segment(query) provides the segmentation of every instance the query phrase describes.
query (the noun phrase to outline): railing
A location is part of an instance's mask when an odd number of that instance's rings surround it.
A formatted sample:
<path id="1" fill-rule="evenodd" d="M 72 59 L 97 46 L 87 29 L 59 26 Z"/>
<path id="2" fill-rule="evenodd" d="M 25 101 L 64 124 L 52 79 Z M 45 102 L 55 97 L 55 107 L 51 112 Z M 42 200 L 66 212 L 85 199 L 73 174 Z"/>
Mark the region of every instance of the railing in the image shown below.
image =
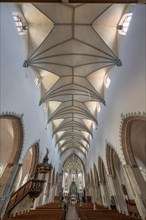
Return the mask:
<path id="1" fill-rule="evenodd" d="M 39 196 L 43 189 L 43 185 L 45 181 L 43 180 L 30 180 L 27 182 L 13 194 L 12 195 L 9 202 L 7 207 L 6 212 L 7 213 L 13 209 L 22 199 L 28 195 L 30 195 L 31 198 L 37 198 Z"/>

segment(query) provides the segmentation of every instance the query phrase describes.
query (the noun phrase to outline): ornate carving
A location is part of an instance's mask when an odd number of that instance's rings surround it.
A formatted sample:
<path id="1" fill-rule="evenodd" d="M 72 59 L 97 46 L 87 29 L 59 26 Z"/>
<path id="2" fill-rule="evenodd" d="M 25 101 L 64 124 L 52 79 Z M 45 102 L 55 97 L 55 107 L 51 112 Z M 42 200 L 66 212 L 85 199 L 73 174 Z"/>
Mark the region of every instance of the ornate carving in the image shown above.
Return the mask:
<path id="1" fill-rule="evenodd" d="M 29 192 L 30 197 L 34 199 L 38 197 L 39 197 L 40 194 L 43 190 L 43 188 L 45 180 L 32 180 L 32 184 L 30 189 Z"/>
<path id="2" fill-rule="evenodd" d="M 21 200 L 29 194 L 31 198 L 35 199 L 36 198 L 39 196 L 43 189 L 43 185 L 45 181 L 43 180 L 30 180 L 27 182 L 12 195 L 8 204 L 6 211 L 6 213 L 9 213 Z"/>
<path id="3" fill-rule="evenodd" d="M 42 163 L 38 164 L 36 170 L 37 168 L 37 173 L 45 173 L 43 174 L 47 173 L 52 172 L 50 171 L 54 168 L 53 167 L 51 163 L 48 163 L 48 159 L 50 159 L 48 157 L 49 151 L 46 147 L 47 152 L 44 158 Z"/>

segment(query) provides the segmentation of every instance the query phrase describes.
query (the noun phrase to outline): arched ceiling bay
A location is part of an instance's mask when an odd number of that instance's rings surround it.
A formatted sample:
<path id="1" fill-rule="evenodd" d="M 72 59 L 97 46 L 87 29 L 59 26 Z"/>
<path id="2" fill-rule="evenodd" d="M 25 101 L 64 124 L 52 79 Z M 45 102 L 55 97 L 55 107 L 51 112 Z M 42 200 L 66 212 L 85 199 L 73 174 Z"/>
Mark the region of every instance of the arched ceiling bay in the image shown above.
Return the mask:
<path id="1" fill-rule="evenodd" d="M 29 46 L 30 46 L 28 58 L 24 62 L 24 67 L 29 67 L 34 68 L 41 83 L 41 98 L 39 104 L 46 103 L 48 110 L 48 123 L 52 122 L 53 131 L 53 135 L 56 139 L 56 144 L 61 155 L 68 151 L 79 151 L 86 156 L 89 148 L 94 126 L 98 126 L 97 116 L 100 104 L 106 105 L 106 101 L 104 98 L 104 79 L 106 74 L 116 65 L 121 67 L 122 63 L 117 55 L 117 25 L 127 5 L 121 4 L 116 5 L 108 4 L 70 4 L 48 3 L 20 3 L 19 5 L 28 23 L 29 29 Z"/>

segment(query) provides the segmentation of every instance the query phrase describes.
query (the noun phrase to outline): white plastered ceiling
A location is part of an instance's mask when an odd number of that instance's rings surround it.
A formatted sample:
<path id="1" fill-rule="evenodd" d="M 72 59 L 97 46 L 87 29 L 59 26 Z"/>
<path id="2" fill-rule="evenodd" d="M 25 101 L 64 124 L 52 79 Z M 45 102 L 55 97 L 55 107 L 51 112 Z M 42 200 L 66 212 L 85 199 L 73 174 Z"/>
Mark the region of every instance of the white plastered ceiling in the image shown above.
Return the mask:
<path id="1" fill-rule="evenodd" d="M 81 152 L 85 157 L 90 146 L 90 139 L 92 138 L 93 128 L 98 126 L 98 110 L 101 104 L 106 105 L 106 101 L 104 98 L 104 91 L 105 87 L 104 82 L 105 76 L 111 73 L 113 67 L 116 65 L 120 67 L 122 63 L 118 57 L 117 48 L 117 26 L 122 16 L 127 5 L 121 4 L 114 5 L 110 4 L 70 4 L 48 3 L 19 3 L 19 6 L 26 19 L 28 24 L 29 46 L 29 52 L 28 56 L 24 62 L 24 67 L 33 68 L 40 82 L 41 97 L 39 104 L 46 103 L 48 110 L 48 123 L 52 122 L 53 131 L 53 135 L 56 139 L 56 144 L 61 155 L 68 151 L 75 152 Z"/>

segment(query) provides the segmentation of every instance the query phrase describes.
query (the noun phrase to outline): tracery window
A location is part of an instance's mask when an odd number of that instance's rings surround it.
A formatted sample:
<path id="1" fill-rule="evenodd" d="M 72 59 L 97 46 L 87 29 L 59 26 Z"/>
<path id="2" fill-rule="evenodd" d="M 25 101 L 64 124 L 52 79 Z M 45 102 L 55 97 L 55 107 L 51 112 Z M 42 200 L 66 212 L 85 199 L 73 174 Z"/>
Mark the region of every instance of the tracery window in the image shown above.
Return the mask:
<path id="1" fill-rule="evenodd" d="M 14 20 L 18 33 L 21 35 L 26 34 L 28 27 L 25 23 L 23 18 L 20 13 L 16 12 L 12 12 L 14 13 L 12 15 Z"/>
<path id="2" fill-rule="evenodd" d="M 127 32 L 129 27 L 130 22 L 132 17 L 132 13 L 127 13 L 129 14 L 125 14 L 122 18 L 118 26 L 117 25 L 118 30 L 121 35 L 126 35 Z"/>
<path id="3" fill-rule="evenodd" d="M 105 87 L 108 88 L 110 84 L 111 80 L 110 79 L 107 75 L 105 75 L 104 80 Z"/>

